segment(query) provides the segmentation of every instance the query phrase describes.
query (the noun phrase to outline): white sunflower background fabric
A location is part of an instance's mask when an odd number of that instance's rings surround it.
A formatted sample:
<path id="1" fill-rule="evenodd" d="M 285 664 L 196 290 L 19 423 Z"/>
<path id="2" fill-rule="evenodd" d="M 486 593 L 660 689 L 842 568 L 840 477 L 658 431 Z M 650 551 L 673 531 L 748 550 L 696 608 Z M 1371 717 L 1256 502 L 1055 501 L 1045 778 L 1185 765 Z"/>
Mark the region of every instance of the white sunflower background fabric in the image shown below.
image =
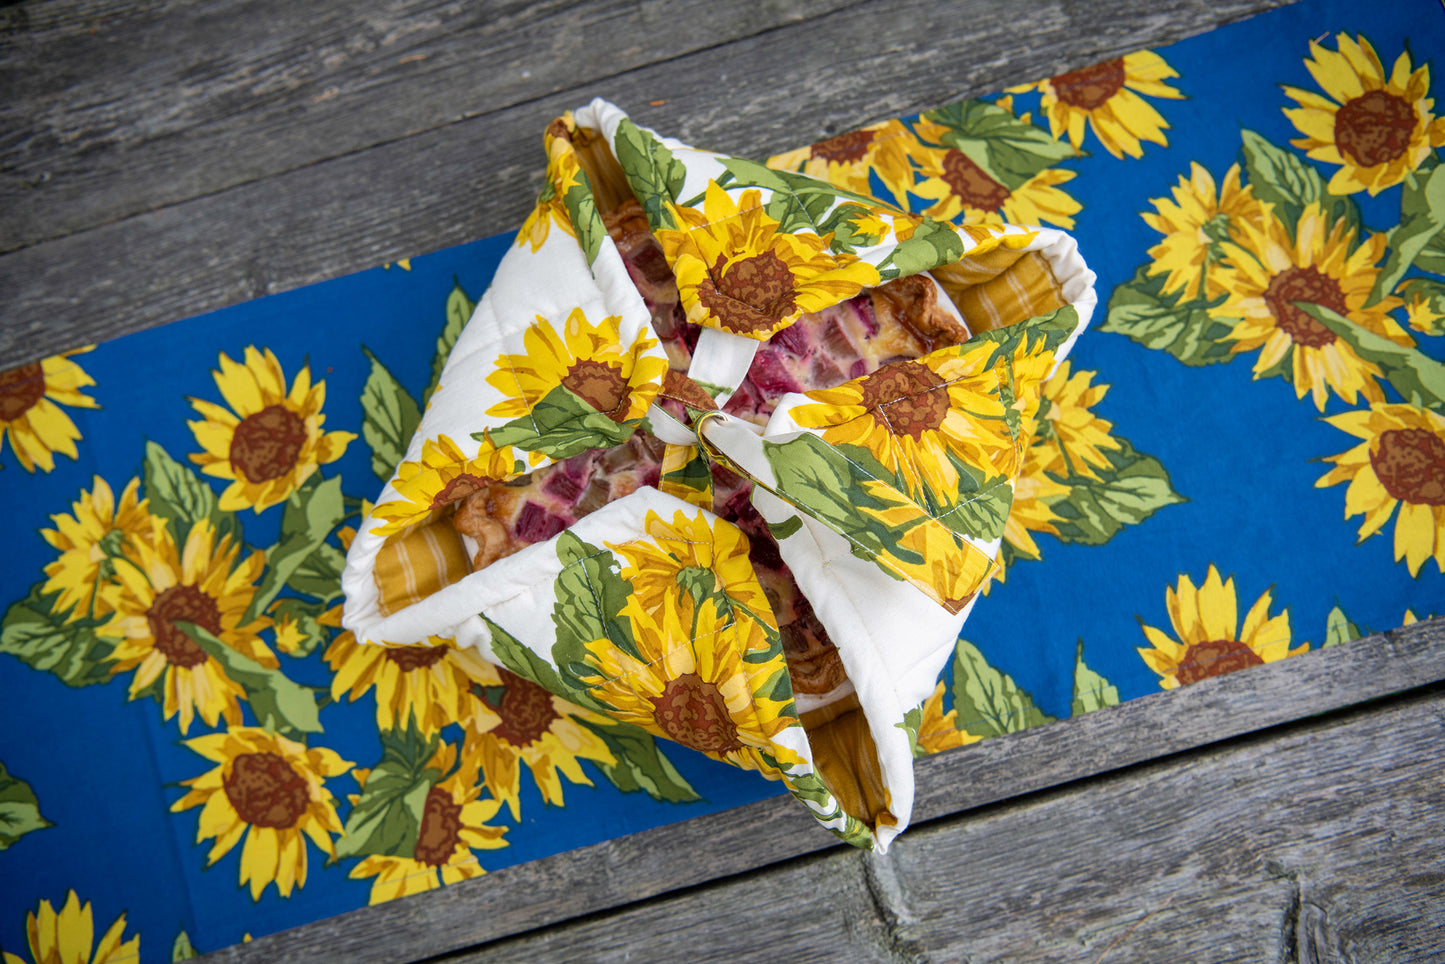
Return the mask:
<path id="1" fill-rule="evenodd" d="M 360 642 L 407 647 L 443 638 L 572 703 L 785 783 L 831 829 L 850 841 L 882 849 L 909 821 L 913 748 L 904 717 L 926 698 L 976 594 L 992 574 L 1044 382 L 1072 345 L 1094 308 L 1093 280 L 1070 239 L 1056 230 L 999 223 L 958 227 L 922 219 L 812 178 L 688 147 L 640 128 L 615 107 L 598 100 L 548 128 L 549 188 L 452 350 L 405 458 L 351 544 L 344 623 Z M 963 308 L 1010 325 L 913 361 L 895 362 L 833 388 L 785 396 L 761 439 L 734 422 L 710 433 L 706 447 L 684 430 L 671 445 L 705 450 L 755 481 L 754 506 L 781 540 L 779 550 L 824 630 L 833 636 L 867 722 L 885 802 L 848 811 L 821 776 L 790 682 L 777 616 L 749 561 L 750 542 L 735 525 L 666 492 L 644 488 L 579 520 L 534 527 L 537 542 L 477 569 L 455 560 L 430 569 L 453 537 L 438 520 L 467 496 L 586 452 L 625 444 L 636 430 L 671 418 L 653 405 L 668 394 L 669 357 L 612 238 L 597 229 L 603 187 L 577 158 L 599 136 L 619 165 L 677 281 L 681 316 L 707 330 L 694 352 L 691 372 L 725 370 L 708 351 L 743 357 L 806 313 L 829 308 L 885 282 L 936 268 Z M 838 595 L 843 585 L 873 601 L 865 613 Z M 745 363 L 721 392 L 740 385 Z"/>

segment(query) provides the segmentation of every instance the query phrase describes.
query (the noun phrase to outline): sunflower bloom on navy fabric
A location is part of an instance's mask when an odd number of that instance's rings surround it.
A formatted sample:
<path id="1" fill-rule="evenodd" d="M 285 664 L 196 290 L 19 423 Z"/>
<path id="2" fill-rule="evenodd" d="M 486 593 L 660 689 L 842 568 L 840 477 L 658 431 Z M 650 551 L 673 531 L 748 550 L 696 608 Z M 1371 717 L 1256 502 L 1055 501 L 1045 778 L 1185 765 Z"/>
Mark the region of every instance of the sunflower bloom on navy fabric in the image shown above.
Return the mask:
<path id="1" fill-rule="evenodd" d="M 483 661 L 481 670 L 473 679 L 461 716 L 468 754 L 476 754 L 484 782 L 493 795 L 509 807 L 514 819 L 520 819 L 520 778 L 523 765 L 529 770 L 546 804 L 564 806 L 562 777 L 575 784 L 593 785 L 580 763 L 585 760 L 611 767 L 618 762 L 602 737 L 583 723 L 608 726 L 607 718 L 567 701 L 504 668 Z"/>
<path id="2" fill-rule="evenodd" d="M 1445 573 L 1445 418 L 1435 411 L 1406 404 L 1376 404 L 1367 409 L 1353 411 L 1325 419 L 1330 425 L 1363 441 L 1348 451 L 1326 458 L 1334 467 L 1314 484 L 1319 488 L 1349 481 L 1345 496 L 1345 518 L 1363 515 L 1358 535 L 1361 542 L 1380 531 L 1395 515 L 1394 560 L 1404 560 L 1416 578 L 1427 560 L 1434 559 L 1437 569 Z"/>
<path id="3" fill-rule="evenodd" d="M 279 362 L 269 348 L 263 353 L 248 345 L 242 365 L 222 353 L 213 378 L 228 408 L 198 398 L 189 399 L 203 420 L 187 422 L 203 451 L 189 456 L 204 474 L 230 481 L 219 501 L 221 510 L 238 511 L 249 508 L 258 513 L 284 501 L 322 466 L 340 459 L 356 434 L 342 431 L 323 433 L 325 382 L 312 383 L 309 366 L 302 366 L 289 390 Z"/>
<path id="4" fill-rule="evenodd" d="M 242 556 L 244 549 L 228 535 L 217 536 L 208 520 L 193 524 L 183 545 L 177 546 L 168 529 L 158 528 L 154 544 L 136 540 L 127 545 L 125 557 L 114 560 L 115 580 L 102 589 L 102 598 L 111 617 L 100 633 L 118 639 L 111 656 L 116 674 L 135 669 L 128 693 L 133 700 L 159 681 L 165 720 L 178 715 L 181 732 L 186 734 L 196 714 L 212 727 L 222 719 L 233 725 L 241 723 L 240 702 L 246 691 L 228 676 L 223 666 L 179 624 L 190 623 L 232 650 L 265 667 L 275 669 L 279 662 L 258 634 L 272 624 L 266 615 L 244 622 L 266 562 L 261 551 Z"/>
<path id="5" fill-rule="evenodd" d="M 140 479 L 132 477 L 117 499 L 109 484 L 99 476 L 94 476 L 90 491 L 82 490 L 78 499 L 71 504 L 72 514 L 52 514 L 53 529 L 42 529 L 41 534 L 59 554 L 54 561 L 46 565 L 44 591 L 57 594 L 55 613 L 66 613 L 67 622 L 85 616 L 100 618 L 110 612 L 100 589 L 115 577 L 115 562 L 127 544 L 136 540 L 154 546 L 160 522 L 148 510 L 148 501 L 138 498 Z"/>
<path id="6" fill-rule="evenodd" d="M 1141 622 L 1141 628 L 1151 647 L 1137 649 L 1145 663 L 1160 676 L 1161 688 L 1170 689 L 1222 674 L 1301 654 L 1309 649 L 1308 642 L 1292 648 L 1288 614 L 1270 615 L 1273 602 L 1271 591 L 1264 592 L 1247 611 L 1242 626 L 1238 623 L 1236 590 L 1233 576 L 1224 581 L 1212 563 L 1202 585 L 1197 588 L 1187 574 L 1181 574 L 1177 586 L 1166 589 L 1166 606 L 1173 634 Z"/>
<path id="7" fill-rule="evenodd" d="M 3 964 L 132 964 L 139 959 L 140 937 L 134 935 L 128 940 L 123 939 L 127 923 L 125 913 L 119 915 L 95 944 L 92 905 L 87 901 L 83 905 L 73 888 L 58 913 L 49 900 L 40 900 L 37 910 L 26 913 L 26 935 L 31 958 L 30 962 L 12 952 L 4 952 Z"/>
<path id="8" fill-rule="evenodd" d="M 210 867 L 243 841 L 238 882 L 249 887 L 253 900 L 257 900 L 272 883 L 283 898 L 306 883 L 308 869 L 307 838 L 328 857 L 335 857 L 334 835 L 343 832 L 332 793 L 324 786 L 326 780 L 342 775 L 354 766 L 329 749 L 308 746 L 258 727 L 232 727 L 226 731 L 184 741 L 184 745 L 217 765 L 203 774 L 181 783 L 189 791 L 170 808 L 175 813 L 201 806 L 196 843 L 214 840 L 205 862 Z"/>
<path id="9" fill-rule="evenodd" d="M 1344 195 L 1366 190 L 1371 196 L 1403 182 L 1445 142 L 1445 118 L 1434 117 L 1428 64 L 1414 68 L 1409 54 L 1401 52 L 1388 72 L 1368 39 L 1339 33 L 1335 52 L 1312 40 L 1306 66 L 1324 94 L 1286 85 L 1283 91 L 1300 106 L 1283 112 L 1305 137 L 1290 142 L 1314 160 L 1339 166 L 1328 183 L 1329 193 Z"/>
<path id="10" fill-rule="evenodd" d="M 431 637 L 427 643 L 399 646 L 358 644 L 349 630 L 336 635 L 323 656 L 333 673 L 331 698 L 357 700 L 369 691 L 374 691 L 377 727 L 382 730 L 404 730 L 412 723 L 426 737 L 457 721 L 466 706 L 473 677 L 486 673 L 487 664 L 471 648 L 459 648 L 451 638 Z"/>
<path id="11" fill-rule="evenodd" d="M 93 349 L 86 347 L 53 356 L 0 373 L 0 448 L 8 438 L 17 459 L 25 470 L 33 473 L 37 466 L 47 473 L 54 469 L 54 453 L 61 453 L 75 460 L 78 456 L 77 441 L 81 439 L 81 433 L 62 407 L 98 409 L 98 403 L 80 390 L 96 383 L 71 357 Z"/>
<path id="12" fill-rule="evenodd" d="M 507 828 L 489 825 L 501 806 L 496 799 L 480 799 L 482 787 L 478 783 L 478 762 L 463 756 L 459 761 L 456 745 L 442 743 L 428 765 L 445 776 L 429 789 L 424 802 L 415 846 L 411 856 L 370 855 L 361 860 L 348 875 L 354 879 L 373 879 L 368 902 L 373 905 L 486 874 L 473 850 L 497 850 L 508 845 L 504 837 Z M 353 770 L 363 787 L 370 772 Z"/>
<path id="13" fill-rule="evenodd" d="M 1226 338 L 1235 354 L 1260 349 L 1253 370 L 1256 377 L 1285 372 L 1300 399 L 1308 393 L 1321 412 L 1330 392 L 1353 405 L 1361 395 L 1368 401 L 1384 401 L 1379 367 L 1360 357 L 1346 341 L 1296 304 L 1306 302 L 1322 306 L 1362 328 L 1409 348 L 1415 342 L 1390 313 L 1402 303 L 1391 294 L 1370 305 L 1369 300 L 1387 244 L 1385 234 L 1373 233 L 1361 239 L 1344 218 L 1330 222 L 1317 201 L 1308 204 L 1293 227 L 1271 214 L 1259 225 L 1241 221 L 1238 241 L 1224 242 L 1225 261 L 1216 275 L 1226 300 L 1209 309 L 1211 315 L 1234 324 Z"/>
<path id="14" fill-rule="evenodd" d="M 1160 55 L 1145 50 L 1051 78 L 1036 84 L 1011 89 L 1015 94 L 1037 89 L 1042 92 L 1041 110 L 1048 118 L 1052 135 L 1057 139 L 1065 135 L 1076 150 L 1082 148 L 1086 127 L 1092 128 L 1100 143 L 1115 157 L 1143 157 L 1142 140 L 1167 147 L 1166 131 L 1170 125 L 1144 97 L 1179 100 L 1185 95 L 1164 81 L 1179 76 Z"/>
<path id="15" fill-rule="evenodd" d="M 1216 267 L 1223 254 L 1223 243 L 1237 238 L 1240 225 L 1246 222 L 1258 228 L 1268 211 L 1254 198 L 1251 186 L 1241 186 L 1241 171 L 1238 164 L 1231 165 L 1217 189 L 1213 174 L 1196 162 L 1192 162 L 1189 176 L 1182 175 L 1169 196 L 1149 199 L 1156 211 L 1140 213 L 1143 220 L 1164 237 L 1148 251 L 1151 260 L 1148 275 L 1166 275 L 1162 291 L 1166 295 L 1178 294 L 1185 299 L 1217 296 L 1221 289 Z"/>

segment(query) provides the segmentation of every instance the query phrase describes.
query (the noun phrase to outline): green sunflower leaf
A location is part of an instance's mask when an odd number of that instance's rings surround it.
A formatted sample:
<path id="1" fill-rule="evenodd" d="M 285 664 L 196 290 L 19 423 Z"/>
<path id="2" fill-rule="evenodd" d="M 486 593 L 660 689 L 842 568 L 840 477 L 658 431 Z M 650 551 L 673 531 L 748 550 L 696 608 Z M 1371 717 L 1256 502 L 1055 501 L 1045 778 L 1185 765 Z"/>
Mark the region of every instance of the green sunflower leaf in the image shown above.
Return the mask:
<path id="1" fill-rule="evenodd" d="M 1083 658 L 1084 650 L 1083 640 L 1079 639 L 1076 648 L 1071 714 L 1076 716 L 1102 708 L 1116 705 L 1119 701 L 1118 689 L 1101 675 L 1087 666 Z"/>
<path id="2" fill-rule="evenodd" d="M 222 537 L 230 536 L 234 545 L 243 543 L 241 527 L 237 514 L 220 510 L 214 490 L 197 473 L 174 460 L 158 443 L 148 441 L 143 469 L 143 485 L 151 513 L 164 519 L 170 524 L 177 547 L 184 547 L 191 528 L 199 522 L 208 520 L 218 543 Z"/>
<path id="3" fill-rule="evenodd" d="M 615 151 L 617 159 L 654 229 L 669 229 L 675 227 L 667 202 L 675 201 L 682 189 L 687 174 L 686 167 L 672 154 L 671 150 L 651 133 L 625 118 L 617 128 L 615 139 Z"/>
<path id="4" fill-rule="evenodd" d="M 636 421 L 614 422 L 608 416 L 597 411 L 568 389 L 559 385 L 553 388 L 535 404 L 529 414 L 512 420 L 499 427 L 472 434 L 474 439 L 482 441 L 486 438 L 499 447 L 511 445 L 523 450 L 540 452 L 556 460 L 561 460 L 594 448 L 606 448 L 622 444 L 632 435 L 636 427 Z"/>
<path id="5" fill-rule="evenodd" d="M 193 959 L 199 957 L 199 953 L 192 944 L 186 932 L 182 930 L 178 934 L 172 946 L 171 963 L 175 964 L 179 961 Z"/>
<path id="6" fill-rule="evenodd" d="M 633 639 L 630 623 L 621 613 L 633 590 L 631 583 L 620 577 L 620 565 L 611 553 L 584 543 L 569 530 L 557 536 L 557 554 L 564 567 L 554 583 L 555 601 L 552 616 L 556 629 L 556 639 L 552 652 L 554 661 L 564 672 L 564 682 L 570 690 L 587 688 L 574 678 L 589 671 L 588 644 L 603 639 L 634 658 L 643 659 Z"/>
<path id="7" fill-rule="evenodd" d="M 1401 197 L 1401 221 L 1389 233 L 1389 254 L 1377 277 L 1366 306 L 1376 304 L 1389 293 L 1430 244 L 1445 241 L 1445 165 L 1441 165 L 1435 155 L 1431 157 L 1407 178 Z"/>
<path id="8" fill-rule="evenodd" d="M 285 506 L 279 541 L 265 551 L 266 569 L 242 620 L 243 624 L 251 622 L 268 607 L 300 567 L 317 551 L 346 515 L 339 476 L 319 481 L 319 474 L 314 476 L 289 497 Z"/>
<path id="9" fill-rule="evenodd" d="M 948 128 L 941 140 L 965 155 L 994 180 L 1013 191 L 1048 167 L 1075 156 L 1075 149 L 1065 140 L 1055 140 L 1048 131 L 1029 122 L 1024 122 L 1008 111 L 992 104 L 977 100 L 966 100 L 924 113 L 923 118 Z"/>
<path id="10" fill-rule="evenodd" d="M 1351 197 L 1330 195 L 1324 182 L 1315 168 L 1296 153 L 1273 144 L 1255 131 L 1242 129 L 1242 156 L 1247 175 L 1247 181 L 1257 199 L 1275 205 L 1275 214 L 1293 235 L 1301 215 L 1309 204 L 1317 202 L 1330 225 L 1344 219 L 1348 229 L 1359 236 L 1361 227 L 1358 207 Z"/>
<path id="11" fill-rule="evenodd" d="M 568 188 L 563 197 L 563 203 L 568 213 L 568 218 L 576 231 L 576 236 L 589 265 L 593 264 L 608 234 L 598 210 L 590 181 L 585 172 L 579 172 L 579 182 Z"/>
<path id="12" fill-rule="evenodd" d="M 863 477 L 866 470 L 848 459 L 839 450 L 813 435 L 805 433 L 788 442 L 763 441 L 764 451 L 773 470 L 778 494 L 857 545 L 861 542 L 867 550 L 875 553 L 883 551 L 884 541 L 874 529 L 884 527 L 874 524 L 858 509 L 867 506 L 883 508 L 862 490 L 861 481 L 869 481 L 872 477 Z"/>
<path id="13" fill-rule="evenodd" d="M 415 399 L 404 389 L 396 378 L 365 345 L 362 350 L 371 364 L 371 370 L 360 397 L 363 411 L 362 434 L 372 451 L 371 466 L 374 473 L 381 480 L 388 480 L 404 457 L 411 439 L 420 423 L 421 413 Z"/>
<path id="14" fill-rule="evenodd" d="M 4 764 L 0 762 L 0 851 L 6 850 L 28 833 L 55 826 L 41 815 L 38 798 L 28 783 L 9 774 Z"/>
<path id="15" fill-rule="evenodd" d="M 1330 647 L 1362 638 L 1368 634 L 1368 630 L 1363 630 L 1349 619 L 1337 604 L 1328 614 L 1326 624 L 1326 636 L 1321 648 Z"/>
<path id="16" fill-rule="evenodd" d="M 1109 461 L 1109 466 L 1096 469 L 1099 479 L 1078 475 L 1059 480 L 1069 485 L 1069 495 L 1049 504 L 1059 520 L 1056 525 L 1060 542 L 1099 545 L 1107 542 L 1126 526 L 1140 523 L 1165 506 L 1188 501 L 1173 489 L 1169 473 L 1158 459 L 1136 451 L 1126 438 L 1114 436 L 1120 448 L 1103 451 Z"/>
<path id="17" fill-rule="evenodd" d="M 1054 720 L 1036 706 L 1030 693 L 1018 687 L 1011 677 L 990 665 L 979 650 L 967 640 L 960 639 L 956 646 L 952 669 L 952 695 L 960 729 L 974 736 L 987 737 L 1022 731 Z"/>
<path id="18" fill-rule="evenodd" d="M 1379 367 L 1384 377 L 1401 396 L 1412 405 L 1445 410 L 1445 366 L 1416 349 L 1405 347 L 1353 323 L 1327 307 L 1307 302 L 1294 302 L 1295 306 L 1331 330 L 1361 357 Z"/>
<path id="19" fill-rule="evenodd" d="M 956 229 L 946 223 L 928 220 L 918 225 L 911 237 L 899 243 L 879 265 L 880 276 L 885 280 L 917 274 L 945 264 L 950 264 L 962 257 L 965 244 Z"/>
<path id="20" fill-rule="evenodd" d="M 916 759 L 928 755 L 928 751 L 921 746 L 919 742 L 918 734 L 922 721 L 923 707 L 919 705 L 907 711 L 902 722 L 895 725 L 903 729 L 909 739 L 912 755 Z"/>
<path id="21" fill-rule="evenodd" d="M 1423 332 L 1430 335 L 1445 335 L 1445 282 L 1433 278 L 1413 277 L 1403 281 L 1397 292 L 1408 303 L 1417 298 L 1424 303 L 1435 316 L 1432 327 Z"/>
<path id="22" fill-rule="evenodd" d="M 1109 300 L 1107 316 L 1100 330 L 1125 335 L 1148 349 L 1165 351 L 1186 365 L 1199 366 L 1231 361 L 1235 356 L 1226 337 L 1234 326 L 1211 316 L 1208 302 L 1197 299 L 1180 303 L 1162 293 L 1166 275 L 1148 276 L 1147 265 L 1140 267 L 1130 281 L 1117 287 Z"/>
<path id="23" fill-rule="evenodd" d="M 706 458 L 698 450 L 694 450 L 694 455 L 686 463 L 662 476 L 661 481 L 702 492 L 711 491 L 712 479 L 710 468 Z"/>
<path id="24" fill-rule="evenodd" d="M 219 663 L 227 676 L 242 687 L 253 714 L 259 725 L 294 740 L 305 742 L 305 734 L 322 732 L 316 690 L 296 683 L 284 675 L 280 670 L 265 667 L 229 646 L 204 628 L 188 622 L 176 620 L 173 624 Z"/>
<path id="25" fill-rule="evenodd" d="M 288 587 L 301 594 L 313 597 L 329 605 L 341 596 L 340 577 L 345 565 L 345 552 L 330 542 L 322 542 L 299 563 L 286 582 Z"/>
<path id="26" fill-rule="evenodd" d="M 53 675 L 67 686 L 80 687 L 105 683 L 111 679 L 113 667 L 109 660 L 116 642 L 99 635 L 97 631 L 104 622 L 84 615 L 66 622 L 67 611 L 58 611 L 59 594 L 42 592 L 43 583 L 38 582 L 31 589 L 27 597 L 10 605 L 0 623 L 0 652 L 15 656 L 32 668 Z"/>
<path id="27" fill-rule="evenodd" d="M 1013 491 L 1004 476 L 982 479 L 982 484 L 951 507 L 935 516 L 936 520 L 956 534 L 970 536 L 985 541 L 990 541 L 1003 535 L 1013 500 Z M 958 473 L 960 480 L 976 478 L 977 470 L 963 464 L 950 452 L 948 456 Z"/>
<path id="28" fill-rule="evenodd" d="M 422 407 L 424 407 L 439 383 L 445 364 L 456 341 L 475 309 L 476 303 L 470 299 L 458 280 L 454 279 L 454 286 L 448 297 L 445 311 L 446 323 L 436 342 L 436 348 L 432 363 L 432 371 L 430 381 L 422 396 Z"/>
<path id="29" fill-rule="evenodd" d="M 971 345 L 993 344 L 995 350 L 984 364 L 991 364 L 1001 355 L 1011 360 L 1018 353 L 1021 346 L 1026 344 L 1029 353 L 1035 355 L 1048 351 L 1056 351 L 1079 326 L 1078 310 L 1071 305 L 1064 305 L 1050 312 L 1010 325 L 981 332 L 970 340 Z M 1012 378 L 1012 364 L 1010 360 L 1010 377 Z"/>
<path id="30" fill-rule="evenodd" d="M 592 761 L 621 792 L 645 792 L 658 802 L 679 803 L 697 802 L 703 799 L 661 751 L 654 736 L 637 727 L 625 724 L 603 724 L 592 720 L 578 719 L 578 723 L 599 736 L 617 761 L 615 766 Z"/>
<path id="31" fill-rule="evenodd" d="M 482 613 L 481 618 L 490 631 L 492 652 L 504 667 L 517 675 L 553 693 L 590 708 L 601 709 L 600 704 L 581 686 L 571 677 L 563 678 L 552 665 Z"/>
<path id="32" fill-rule="evenodd" d="M 770 532 L 775 539 L 782 540 L 791 536 L 802 528 L 804 522 L 797 516 L 791 516 L 776 524 L 769 522 L 768 527 Z"/>
<path id="33" fill-rule="evenodd" d="M 1445 232 L 1440 232 L 1428 241 L 1416 256 L 1414 260 L 1414 266 L 1422 270 L 1438 275 L 1445 275 Z"/>
<path id="34" fill-rule="evenodd" d="M 795 233 L 801 231 L 811 231 L 823 236 L 830 234 L 824 224 L 829 212 L 839 200 L 836 194 L 819 190 L 796 191 L 791 188 L 772 193 L 764 208 L 764 212 L 771 218 L 779 222 L 779 230 L 786 233 Z M 837 236 L 829 239 L 834 250 L 852 250 L 851 243 L 838 243 Z"/>
<path id="35" fill-rule="evenodd" d="M 418 732 L 414 717 L 409 719 L 407 730 L 381 731 L 382 759 L 368 774 L 359 799 L 348 815 L 343 834 L 336 842 L 336 859 L 373 855 L 414 858 L 427 796 L 444 774 L 429 765 L 440 744 L 439 736 L 424 737 Z"/>
<path id="36" fill-rule="evenodd" d="M 829 237 L 831 250 L 852 253 L 858 248 L 875 245 L 882 240 L 882 235 L 873 233 L 865 229 L 863 225 L 873 217 L 873 210 L 851 201 L 839 205 L 823 217 L 817 226 L 823 235 Z"/>

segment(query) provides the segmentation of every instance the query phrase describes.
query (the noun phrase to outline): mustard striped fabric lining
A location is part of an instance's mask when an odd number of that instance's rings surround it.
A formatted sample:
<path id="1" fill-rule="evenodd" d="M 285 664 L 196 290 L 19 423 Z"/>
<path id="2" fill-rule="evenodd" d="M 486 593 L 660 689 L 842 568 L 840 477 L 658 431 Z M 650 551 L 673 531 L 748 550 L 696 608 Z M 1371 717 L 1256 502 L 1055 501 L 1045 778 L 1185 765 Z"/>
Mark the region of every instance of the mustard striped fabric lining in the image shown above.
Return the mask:
<path id="1" fill-rule="evenodd" d="M 933 269 L 932 273 L 955 303 L 974 332 L 1007 326 L 1054 311 L 1068 303 L 1046 259 L 1038 251 L 1016 251 L 1001 246 L 984 253 L 970 255 L 953 264 Z"/>
<path id="2" fill-rule="evenodd" d="M 471 571 L 462 538 L 445 519 L 415 529 L 389 540 L 378 554 L 373 576 L 379 592 L 379 608 L 384 615 L 389 615 L 424 599 L 444 587 L 461 579 Z"/>

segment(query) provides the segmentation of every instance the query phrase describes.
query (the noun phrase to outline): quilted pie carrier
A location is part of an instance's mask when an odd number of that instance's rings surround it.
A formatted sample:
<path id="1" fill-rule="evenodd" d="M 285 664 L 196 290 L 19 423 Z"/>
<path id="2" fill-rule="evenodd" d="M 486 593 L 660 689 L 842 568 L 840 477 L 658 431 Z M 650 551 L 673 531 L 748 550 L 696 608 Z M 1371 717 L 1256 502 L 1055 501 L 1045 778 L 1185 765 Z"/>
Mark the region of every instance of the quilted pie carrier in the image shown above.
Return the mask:
<path id="1" fill-rule="evenodd" d="M 547 127 L 547 186 L 453 347 L 404 459 L 355 535 L 343 577 L 345 626 L 362 642 L 385 646 L 458 645 L 580 707 L 780 781 L 827 828 L 854 845 L 882 851 L 911 819 L 915 736 L 921 712 L 981 587 L 993 574 L 1018 475 L 1040 411 L 1040 388 L 1085 327 L 1095 306 L 1094 277 L 1064 232 L 1011 225 L 950 225 L 918 217 L 804 175 L 690 147 L 636 125 L 618 108 L 599 99 Z"/>

